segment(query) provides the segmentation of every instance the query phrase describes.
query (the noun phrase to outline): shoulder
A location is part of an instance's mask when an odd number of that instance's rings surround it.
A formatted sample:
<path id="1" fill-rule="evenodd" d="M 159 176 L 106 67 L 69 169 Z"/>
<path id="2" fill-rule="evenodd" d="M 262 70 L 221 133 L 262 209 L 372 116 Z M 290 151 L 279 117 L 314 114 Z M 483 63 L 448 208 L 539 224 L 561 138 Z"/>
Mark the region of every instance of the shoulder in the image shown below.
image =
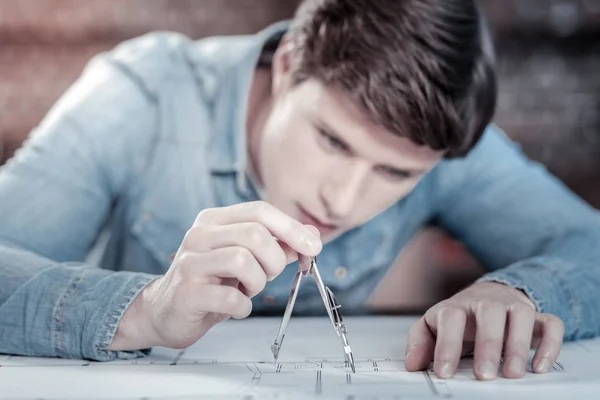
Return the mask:
<path id="1" fill-rule="evenodd" d="M 52 114 L 57 115 L 67 112 L 89 125 L 89 121 L 102 121 L 103 126 L 110 125 L 111 120 L 116 125 L 122 125 L 124 120 L 132 120 L 131 116 L 138 116 L 150 124 L 159 109 L 159 105 L 169 101 L 179 101 L 183 97 L 198 99 L 197 95 L 210 85 L 204 83 L 210 81 L 214 87 L 219 78 L 211 74 L 207 65 L 211 59 L 217 65 L 219 57 L 218 49 L 227 47 L 228 40 L 224 37 L 216 44 L 217 38 L 194 40 L 180 33 L 165 31 L 153 32 L 122 42 L 111 49 L 98 54 L 91 58 L 83 69 L 81 75 L 55 106 Z M 148 125 L 146 130 L 153 130 Z M 141 123 L 132 121 L 133 125 Z"/>
<path id="2" fill-rule="evenodd" d="M 156 31 L 122 42 L 110 51 L 101 54 L 96 57 L 97 61 L 105 61 L 120 69 L 132 78 L 150 94 L 156 94 L 163 85 L 184 85 L 188 86 L 192 83 L 201 83 L 205 80 L 217 79 L 247 55 L 247 51 L 257 42 L 253 35 L 234 35 L 212 36 L 195 40 L 181 33 L 166 31 Z"/>
<path id="3" fill-rule="evenodd" d="M 464 158 L 448 159 L 442 160 L 432 172 L 431 177 L 437 191 L 442 193 L 455 191 L 462 187 L 468 186 L 472 187 L 478 183 L 488 183 L 492 180 L 504 179 L 509 176 L 521 173 L 528 162 L 527 156 L 523 153 L 519 144 L 511 140 L 501 128 L 494 124 L 490 124 L 475 147 Z"/>
<path id="4" fill-rule="evenodd" d="M 477 144 L 465 157 L 461 158 L 445 160 L 440 163 L 440 169 L 461 170 L 466 168 L 498 166 L 517 161 L 522 161 L 524 157 L 519 143 L 513 141 L 501 128 L 494 124 L 489 124 L 481 138 Z"/>
<path id="5" fill-rule="evenodd" d="M 194 41 L 183 34 L 165 31 L 151 33 L 122 42 L 112 49 L 94 57 L 85 69 L 94 69 L 103 64 L 117 69 L 150 95 L 155 95 L 165 82 L 174 82 L 173 77 L 183 80 L 192 78 L 192 72 L 186 56 L 194 45 Z"/>

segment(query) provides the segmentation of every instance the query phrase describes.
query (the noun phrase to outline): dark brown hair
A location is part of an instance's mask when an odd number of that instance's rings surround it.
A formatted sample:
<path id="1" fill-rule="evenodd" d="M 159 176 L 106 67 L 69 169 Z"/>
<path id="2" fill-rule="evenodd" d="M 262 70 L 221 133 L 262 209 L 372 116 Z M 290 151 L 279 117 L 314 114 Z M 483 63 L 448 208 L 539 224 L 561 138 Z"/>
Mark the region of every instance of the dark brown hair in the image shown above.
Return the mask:
<path id="1" fill-rule="evenodd" d="M 411 139 L 414 143 L 438 150 L 446 150 L 446 157 L 460 157 L 466 155 L 478 141 L 494 113 L 497 92 L 493 51 L 488 31 L 474 0 L 305 0 L 298 9 L 289 29 L 289 39 L 293 43 L 292 74 L 295 84 L 311 78 L 342 89 L 377 123 L 394 133 Z"/>

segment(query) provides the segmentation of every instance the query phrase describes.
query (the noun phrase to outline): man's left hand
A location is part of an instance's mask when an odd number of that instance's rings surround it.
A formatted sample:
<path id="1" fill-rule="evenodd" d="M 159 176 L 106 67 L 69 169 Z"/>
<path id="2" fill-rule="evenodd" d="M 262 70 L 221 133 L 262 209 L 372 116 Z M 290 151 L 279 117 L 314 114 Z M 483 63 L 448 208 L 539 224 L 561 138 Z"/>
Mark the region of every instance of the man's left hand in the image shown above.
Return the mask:
<path id="1" fill-rule="evenodd" d="M 405 366 L 408 371 L 425 370 L 433 360 L 435 374 L 442 379 L 450 378 L 455 374 L 460 358 L 474 352 L 474 372 L 477 379 L 482 380 L 495 379 L 498 373 L 501 356 L 503 356 L 503 376 L 507 378 L 522 378 L 525 374 L 530 348 L 537 348 L 532 364 L 533 371 L 537 373 L 547 373 L 560 353 L 564 331 L 564 324 L 558 317 L 537 312 L 534 303 L 521 291 L 499 283 L 481 282 L 473 285 L 452 297 L 435 305 L 411 328 L 408 336 Z"/>

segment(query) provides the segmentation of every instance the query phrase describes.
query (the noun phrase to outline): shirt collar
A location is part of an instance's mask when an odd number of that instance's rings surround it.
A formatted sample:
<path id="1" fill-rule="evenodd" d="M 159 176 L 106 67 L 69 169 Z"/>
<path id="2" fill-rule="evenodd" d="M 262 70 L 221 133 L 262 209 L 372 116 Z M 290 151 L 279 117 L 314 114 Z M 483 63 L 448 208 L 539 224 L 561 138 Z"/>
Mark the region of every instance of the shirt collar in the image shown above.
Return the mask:
<path id="1" fill-rule="evenodd" d="M 242 195 L 249 196 L 252 189 L 248 183 L 247 166 L 246 121 L 247 103 L 253 74 L 264 44 L 274 36 L 283 34 L 289 28 L 289 21 L 285 20 L 271 25 L 255 34 L 249 37 L 249 41 L 240 46 L 240 52 L 228 66 L 224 66 L 225 70 L 220 76 L 220 89 L 215 104 L 215 119 L 217 131 L 213 133 L 208 149 L 208 155 L 211 171 L 216 174 L 225 175 L 231 174 L 235 175 L 238 190 Z"/>

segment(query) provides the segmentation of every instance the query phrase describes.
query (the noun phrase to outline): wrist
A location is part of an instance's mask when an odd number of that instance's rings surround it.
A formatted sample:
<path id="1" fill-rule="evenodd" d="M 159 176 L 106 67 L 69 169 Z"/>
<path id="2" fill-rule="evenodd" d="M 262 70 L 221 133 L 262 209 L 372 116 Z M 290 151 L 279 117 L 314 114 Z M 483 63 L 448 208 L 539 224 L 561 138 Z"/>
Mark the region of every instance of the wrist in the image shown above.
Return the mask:
<path id="1" fill-rule="evenodd" d="M 107 350 L 114 351 L 129 351 L 149 348 L 160 345 L 157 334 L 155 332 L 152 316 L 152 294 L 158 281 L 154 280 L 147 285 L 138 295 L 126 310 L 120 319 L 114 336 Z"/>

